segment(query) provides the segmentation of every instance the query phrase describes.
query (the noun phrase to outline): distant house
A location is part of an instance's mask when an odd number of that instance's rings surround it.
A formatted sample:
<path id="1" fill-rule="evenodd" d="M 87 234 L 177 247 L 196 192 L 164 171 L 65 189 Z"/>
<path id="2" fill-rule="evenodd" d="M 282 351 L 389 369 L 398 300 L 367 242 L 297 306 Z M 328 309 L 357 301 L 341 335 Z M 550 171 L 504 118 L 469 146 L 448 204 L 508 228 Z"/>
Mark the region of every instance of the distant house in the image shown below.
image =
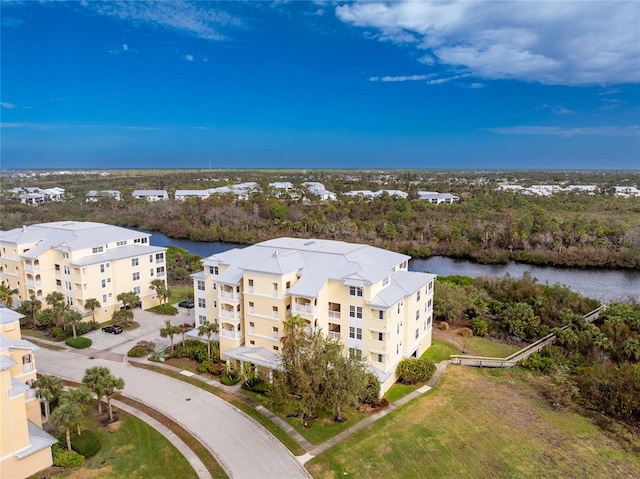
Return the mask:
<path id="1" fill-rule="evenodd" d="M 37 187 L 25 187 L 23 188 L 14 188 L 8 191 L 18 196 L 22 204 L 38 205 L 47 201 L 60 201 L 64 199 L 65 189 L 57 187 L 45 189 Z"/>
<path id="2" fill-rule="evenodd" d="M 562 191 L 577 192 L 587 193 L 588 194 L 593 195 L 598 189 L 597 185 L 569 185 L 562 189 Z"/>
<path id="3" fill-rule="evenodd" d="M 640 197 L 640 191 L 637 187 L 633 186 L 614 186 L 616 196 L 631 197 Z"/>
<path id="4" fill-rule="evenodd" d="M 390 196 L 396 196 L 404 198 L 408 197 L 408 193 L 398 190 L 379 190 L 375 192 L 368 190 L 355 190 L 344 193 L 347 196 L 357 197 L 359 196 L 368 199 L 381 196 L 386 193 Z"/>
<path id="5" fill-rule="evenodd" d="M 500 191 L 522 192 L 525 188 L 524 187 L 519 185 L 504 184 L 499 186 L 499 187 L 495 190 Z"/>
<path id="6" fill-rule="evenodd" d="M 87 193 L 85 200 L 87 202 L 97 202 L 101 198 L 107 198 L 109 197 L 119 201 L 121 200 L 121 195 L 120 191 L 116 190 L 104 190 L 100 191 L 92 190 Z"/>
<path id="7" fill-rule="evenodd" d="M 320 197 L 321 201 L 330 200 L 336 200 L 336 194 L 325 189 L 324 184 L 317 182 L 305 182 L 301 184 L 313 195 Z"/>
<path id="8" fill-rule="evenodd" d="M 157 201 L 168 200 L 169 198 L 168 194 L 166 190 L 135 190 L 132 194 L 133 198 L 138 199 L 145 199 L 151 202 Z"/>
<path id="9" fill-rule="evenodd" d="M 209 197 L 211 193 L 209 192 L 212 190 L 176 190 L 174 197 L 176 200 L 183 201 L 188 198 L 195 197 L 205 199 Z"/>
<path id="10" fill-rule="evenodd" d="M 443 193 L 424 191 L 418 191 L 419 199 L 427 201 L 434 204 L 448 203 L 449 204 L 454 203 L 459 201 L 459 197 L 454 195 L 450 193 Z"/>
<path id="11" fill-rule="evenodd" d="M 61 201 L 64 197 L 65 189 L 57 187 L 53 187 L 55 188 L 52 188 L 40 190 L 40 192 L 46 196 L 48 200 L 53 201 Z"/>
<path id="12" fill-rule="evenodd" d="M 45 202 L 45 195 L 38 193 L 24 193 L 19 195 L 20 200 L 22 204 L 37 205 Z"/>

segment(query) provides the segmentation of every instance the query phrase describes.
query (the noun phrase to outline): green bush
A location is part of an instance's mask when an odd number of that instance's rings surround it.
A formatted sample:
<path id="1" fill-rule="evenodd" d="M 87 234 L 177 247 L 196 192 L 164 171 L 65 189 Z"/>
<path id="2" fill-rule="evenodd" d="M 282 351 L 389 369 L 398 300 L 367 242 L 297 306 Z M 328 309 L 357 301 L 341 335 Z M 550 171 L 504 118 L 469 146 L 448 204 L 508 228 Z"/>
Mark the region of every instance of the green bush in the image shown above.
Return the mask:
<path id="1" fill-rule="evenodd" d="M 238 383 L 241 379 L 235 371 L 231 371 L 223 374 L 220 379 L 221 383 L 228 386 L 232 386 Z"/>
<path id="2" fill-rule="evenodd" d="M 547 355 L 542 355 L 538 353 L 534 353 L 529 356 L 529 358 L 520 362 L 521 366 L 527 369 L 544 373 L 547 373 L 554 369 L 556 365 L 553 359 Z"/>
<path id="3" fill-rule="evenodd" d="M 137 358 L 143 357 L 149 354 L 154 352 L 155 348 L 155 343 L 147 341 L 140 341 L 132 348 L 128 351 L 127 355 L 128 357 Z"/>
<path id="4" fill-rule="evenodd" d="M 470 320 L 471 325 L 471 329 L 476 337 L 477 336 L 486 337 L 488 334 L 489 326 L 487 321 L 479 318 L 474 318 Z"/>
<path id="5" fill-rule="evenodd" d="M 65 344 L 76 349 L 83 349 L 91 346 L 93 344 L 92 343 L 91 339 L 83 337 L 79 337 L 75 338 L 72 337 L 65 340 Z"/>
<path id="6" fill-rule="evenodd" d="M 432 377 L 435 372 L 436 368 L 435 364 L 431 360 L 424 358 L 420 359 L 414 358 L 410 358 L 401 360 L 396 370 L 396 374 L 398 375 L 398 381 L 407 384 L 413 384 L 426 382 Z"/>
<path id="7" fill-rule="evenodd" d="M 66 333 L 62 328 L 58 327 L 54 327 L 51 331 L 52 336 L 56 339 L 63 340 L 67 338 L 67 334 Z"/>
<path id="8" fill-rule="evenodd" d="M 80 435 L 72 436 L 71 443 L 73 450 L 85 457 L 85 458 L 89 458 L 95 455 L 101 449 L 101 441 L 98 435 L 93 430 L 83 430 Z"/>
<path id="9" fill-rule="evenodd" d="M 163 315 L 171 315 L 173 316 L 178 314 L 178 309 L 173 306 L 169 304 L 162 304 L 164 305 L 159 305 L 151 308 L 148 310 L 155 313 Z"/>
<path id="10" fill-rule="evenodd" d="M 80 336 L 85 334 L 91 331 L 98 329 L 99 325 L 96 321 L 91 321 L 87 322 L 81 322 L 76 324 L 76 334 Z M 67 336 L 72 335 L 72 328 L 70 325 L 66 325 L 64 330 Z"/>
<path id="11" fill-rule="evenodd" d="M 83 464 L 85 460 L 85 457 L 74 451 L 70 451 L 63 447 L 58 443 L 52 446 L 53 465 L 65 468 L 70 468 L 79 466 Z"/>
<path id="12" fill-rule="evenodd" d="M 380 389 L 380 383 L 375 374 L 371 372 L 366 372 L 366 386 L 362 396 L 359 401 L 364 404 L 368 404 L 372 405 L 379 399 Z"/>
<path id="13" fill-rule="evenodd" d="M 254 378 L 256 379 L 251 379 L 244 382 L 241 387 L 242 389 L 254 392 L 261 394 L 266 394 L 267 390 L 268 392 L 269 385 L 259 378 Z"/>
<path id="14" fill-rule="evenodd" d="M 199 340 L 193 339 L 186 339 L 183 344 L 176 348 L 173 357 L 186 357 L 197 361 L 201 363 L 207 360 L 207 344 Z"/>

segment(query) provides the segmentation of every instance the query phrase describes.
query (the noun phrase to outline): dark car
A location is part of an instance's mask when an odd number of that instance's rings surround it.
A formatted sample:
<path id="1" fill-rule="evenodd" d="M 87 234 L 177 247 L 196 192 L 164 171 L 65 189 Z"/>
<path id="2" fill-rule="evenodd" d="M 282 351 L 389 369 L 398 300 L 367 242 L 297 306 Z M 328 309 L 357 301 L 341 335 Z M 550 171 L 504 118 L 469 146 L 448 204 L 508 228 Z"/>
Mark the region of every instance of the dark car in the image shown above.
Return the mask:
<path id="1" fill-rule="evenodd" d="M 114 334 L 119 334 L 123 332 L 123 330 L 120 326 L 112 325 L 111 326 L 107 326 L 102 328 L 102 331 L 107 333 Z"/>
<path id="2" fill-rule="evenodd" d="M 183 300 L 178 303 L 179 306 L 182 307 L 190 309 L 194 308 L 195 304 L 193 300 Z"/>

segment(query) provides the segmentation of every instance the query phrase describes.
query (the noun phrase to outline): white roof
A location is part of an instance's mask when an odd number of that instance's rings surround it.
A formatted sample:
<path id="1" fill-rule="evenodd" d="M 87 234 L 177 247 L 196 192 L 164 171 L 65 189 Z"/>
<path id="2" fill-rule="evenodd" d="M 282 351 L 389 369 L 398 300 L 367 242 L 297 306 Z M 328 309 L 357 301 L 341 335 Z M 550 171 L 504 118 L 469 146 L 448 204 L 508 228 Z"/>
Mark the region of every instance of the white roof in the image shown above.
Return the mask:
<path id="1" fill-rule="evenodd" d="M 6 307 L 0 307 L 0 324 L 10 324 L 18 321 L 25 316 Z"/>
<path id="2" fill-rule="evenodd" d="M 165 190 L 134 190 L 132 194 L 134 196 L 167 196 L 167 191 Z"/>

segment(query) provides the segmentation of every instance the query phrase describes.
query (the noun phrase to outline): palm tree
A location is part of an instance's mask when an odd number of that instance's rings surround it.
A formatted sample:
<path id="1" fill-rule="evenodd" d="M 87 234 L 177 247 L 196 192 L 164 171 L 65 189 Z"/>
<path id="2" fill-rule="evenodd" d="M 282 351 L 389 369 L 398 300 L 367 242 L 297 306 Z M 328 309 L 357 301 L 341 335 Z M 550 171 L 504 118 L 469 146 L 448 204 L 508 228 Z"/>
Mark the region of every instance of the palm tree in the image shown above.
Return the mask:
<path id="1" fill-rule="evenodd" d="M 76 330 L 76 325 L 82 321 L 82 316 L 79 312 L 71 310 L 67 310 L 65 314 L 64 319 L 65 324 L 70 324 L 72 327 L 73 337 L 75 338 L 77 337 Z"/>
<path id="2" fill-rule="evenodd" d="M 160 335 L 164 338 L 169 337 L 171 341 L 171 349 L 173 353 L 174 347 L 173 339 L 175 335 L 181 332 L 181 328 L 179 326 L 175 326 L 171 324 L 170 320 L 165 320 L 165 327 L 160 329 Z"/>
<path id="3" fill-rule="evenodd" d="M 101 303 L 95 298 L 90 298 L 85 301 L 85 306 L 84 304 L 85 309 L 89 309 L 91 311 L 92 315 L 92 319 L 95 323 L 95 319 L 94 310 L 99 308 L 101 307 Z"/>
<path id="4" fill-rule="evenodd" d="M 120 393 L 124 388 L 125 384 L 124 379 L 118 378 L 111 374 L 103 377 L 100 381 L 102 389 L 103 394 L 107 399 L 109 415 L 110 421 L 113 421 L 113 417 L 112 406 L 111 402 L 112 398 Z"/>
<path id="5" fill-rule="evenodd" d="M 90 391 L 96 394 L 98 401 L 98 414 L 102 414 L 102 404 L 101 399 L 105 394 L 103 386 L 103 379 L 111 374 L 108 368 L 101 366 L 97 366 L 86 369 L 85 374 L 81 382 L 88 387 Z"/>
<path id="6" fill-rule="evenodd" d="M 22 307 L 24 312 L 28 313 L 31 317 L 33 322 L 34 331 L 37 327 L 36 318 L 38 313 L 42 307 L 42 302 L 39 300 L 32 294 L 29 299 L 22 302 Z"/>
<path id="7" fill-rule="evenodd" d="M 63 380 L 55 376 L 47 375 L 43 375 L 41 378 L 35 381 L 34 386 L 37 390 L 36 391 L 37 396 L 44 404 L 46 422 L 48 422 L 50 418 L 50 402 L 56 399 L 64 389 Z"/>
<path id="8" fill-rule="evenodd" d="M 121 293 L 117 295 L 117 300 L 122 302 L 126 309 L 131 313 L 130 319 L 133 323 L 133 308 L 139 304 L 140 304 L 140 297 L 134 291 L 127 292 Z"/>
<path id="9" fill-rule="evenodd" d="M 13 296 L 19 294 L 19 289 L 12 289 L 8 286 L 3 283 L 0 286 L 0 303 L 3 303 L 7 308 L 11 308 L 13 305 Z"/>
<path id="10" fill-rule="evenodd" d="M 640 341 L 634 338 L 628 338 L 623 344 L 623 352 L 627 359 L 632 362 L 640 362 Z"/>
<path id="11" fill-rule="evenodd" d="M 207 322 L 199 327 L 198 332 L 198 336 L 207 336 L 207 345 L 208 361 L 211 362 L 211 338 L 213 334 L 218 332 L 218 324 L 214 323 L 211 323 L 207 321 Z"/>
<path id="12" fill-rule="evenodd" d="M 68 389 L 63 396 L 63 400 L 72 402 L 78 405 L 81 409 L 84 414 L 88 405 L 92 398 L 90 389 L 84 385 L 82 386 Z M 80 435 L 80 423 L 77 426 L 77 434 Z"/>
<path id="13" fill-rule="evenodd" d="M 63 318 L 66 311 L 69 307 L 65 301 L 64 295 L 59 292 L 55 291 L 48 294 L 45 299 L 48 305 L 50 305 L 51 309 L 54 313 L 56 326 L 60 326 Z"/>
<path id="14" fill-rule="evenodd" d="M 169 295 L 169 291 L 167 286 L 164 280 L 160 279 L 155 279 L 151 281 L 150 288 L 153 290 L 155 290 L 161 302 L 162 303 L 166 303 Z"/>
<path id="15" fill-rule="evenodd" d="M 68 450 L 72 451 L 70 431 L 72 427 L 80 427 L 84 416 L 82 409 L 79 404 L 69 400 L 63 400 L 56 408 L 52 415 L 51 419 L 54 424 L 65 428 L 66 441 Z"/>

